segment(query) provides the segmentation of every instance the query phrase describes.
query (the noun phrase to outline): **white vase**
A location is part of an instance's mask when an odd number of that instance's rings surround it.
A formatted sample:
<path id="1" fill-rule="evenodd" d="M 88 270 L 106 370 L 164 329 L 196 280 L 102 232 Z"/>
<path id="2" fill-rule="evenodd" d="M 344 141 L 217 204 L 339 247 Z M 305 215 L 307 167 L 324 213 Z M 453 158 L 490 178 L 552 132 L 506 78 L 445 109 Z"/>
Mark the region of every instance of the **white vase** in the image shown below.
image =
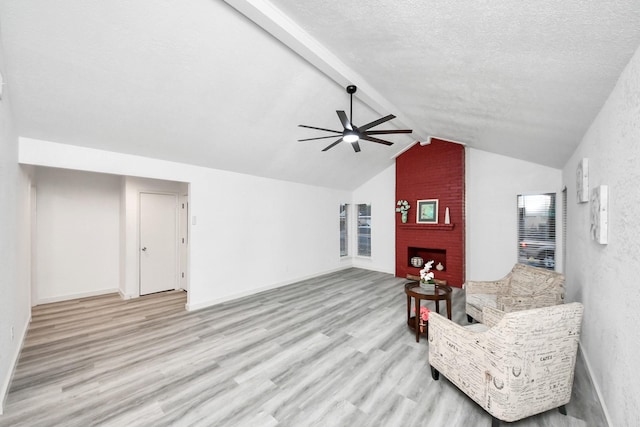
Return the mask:
<path id="1" fill-rule="evenodd" d="M 450 214 L 449 209 L 450 208 L 446 207 L 445 214 L 445 224 L 450 224 Z"/>

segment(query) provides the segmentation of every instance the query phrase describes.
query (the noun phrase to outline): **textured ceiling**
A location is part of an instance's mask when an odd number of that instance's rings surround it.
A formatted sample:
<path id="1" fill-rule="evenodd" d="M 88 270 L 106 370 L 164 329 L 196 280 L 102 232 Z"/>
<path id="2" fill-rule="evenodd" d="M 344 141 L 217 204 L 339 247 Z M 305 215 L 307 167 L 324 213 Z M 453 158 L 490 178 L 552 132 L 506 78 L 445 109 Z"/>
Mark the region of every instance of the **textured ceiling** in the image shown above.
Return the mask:
<path id="1" fill-rule="evenodd" d="M 420 1 L 286 1 L 195 0 L 187 2 L 163 0 L 56 0 L 0 0 L 0 34 L 4 48 L 5 79 L 19 133 L 23 136 L 152 157 L 328 187 L 353 189 L 394 162 L 392 157 L 417 139 L 433 136 L 463 142 L 469 146 L 554 167 L 562 167 L 609 94 L 620 73 L 640 43 L 640 1 L 540 1 L 536 2 Z M 296 127 L 301 123 L 339 130 L 335 109 L 348 109 L 347 82 L 360 87 L 354 108 L 354 123 L 361 124 L 393 112 L 396 126 L 410 126 L 417 132 L 388 138 L 397 143 L 391 147 L 365 142 L 357 155 L 347 144 L 325 152 L 319 151 L 333 140 L 299 143 L 295 140 L 324 134 Z M 243 16 L 245 5 L 270 6 L 260 19 Z M 318 63 L 309 58 L 319 52 L 331 53 Z"/>
<path id="2" fill-rule="evenodd" d="M 549 0 L 530 2 L 461 0 L 435 1 L 418 0 L 398 2 L 375 0 L 364 2 L 338 0 L 302 1 L 273 0 L 276 6 L 351 67 L 358 70 L 365 79 L 430 135 L 466 143 L 470 146 L 555 167 L 563 166 L 611 91 L 620 73 L 640 44 L 640 3 L 636 0 L 617 1 Z"/>

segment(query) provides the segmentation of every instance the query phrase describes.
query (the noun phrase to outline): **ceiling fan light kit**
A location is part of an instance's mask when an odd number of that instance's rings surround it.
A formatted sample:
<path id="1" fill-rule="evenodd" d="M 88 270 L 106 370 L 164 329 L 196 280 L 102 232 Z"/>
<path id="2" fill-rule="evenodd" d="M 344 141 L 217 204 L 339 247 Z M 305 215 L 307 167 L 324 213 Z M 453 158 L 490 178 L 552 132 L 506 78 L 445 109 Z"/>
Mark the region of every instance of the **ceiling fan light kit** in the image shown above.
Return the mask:
<path id="1" fill-rule="evenodd" d="M 359 135 L 355 132 L 351 130 L 345 130 L 343 133 L 343 140 L 346 142 L 351 143 L 355 142 L 359 140 Z"/>
<path id="2" fill-rule="evenodd" d="M 412 132 L 412 130 L 405 129 L 373 130 L 368 130 L 374 127 L 393 119 L 395 115 L 388 115 L 366 124 L 358 127 L 354 125 L 352 120 L 353 112 L 353 95 L 357 90 L 356 85 L 350 85 L 345 88 L 350 97 L 350 113 L 349 118 L 343 110 L 335 110 L 343 127 L 342 131 L 323 128 L 305 125 L 298 125 L 301 127 L 323 131 L 332 133 L 332 135 L 312 138 L 299 139 L 298 142 L 340 137 L 335 141 L 321 151 L 327 151 L 342 142 L 350 143 L 355 152 L 360 152 L 359 140 L 363 140 L 383 144 L 389 146 L 394 143 L 376 137 L 371 135 L 399 134 Z"/>

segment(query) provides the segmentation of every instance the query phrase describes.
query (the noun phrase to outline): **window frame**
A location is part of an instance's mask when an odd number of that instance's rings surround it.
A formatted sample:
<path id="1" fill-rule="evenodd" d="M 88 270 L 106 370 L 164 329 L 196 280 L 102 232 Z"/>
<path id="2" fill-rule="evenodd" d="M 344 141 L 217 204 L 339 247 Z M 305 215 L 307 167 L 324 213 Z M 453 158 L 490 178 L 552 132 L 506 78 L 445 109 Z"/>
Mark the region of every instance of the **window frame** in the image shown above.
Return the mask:
<path id="1" fill-rule="evenodd" d="M 351 216 L 349 213 L 350 208 L 350 204 L 346 203 L 341 203 L 340 206 L 339 214 L 340 252 L 340 258 L 350 257 L 350 251 L 349 245 L 350 241 L 349 236 L 351 234 L 349 229 L 351 228 L 349 222 Z M 344 234 L 344 243 L 343 240 L 343 232 Z"/>
<path id="2" fill-rule="evenodd" d="M 542 192 L 522 194 L 518 194 L 516 199 L 517 215 L 517 262 L 555 271 L 560 263 L 558 257 L 559 242 L 557 209 L 558 197 L 557 192 Z M 544 197 L 550 197 L 550 201 L 544 201 Z M 527 208 L 527 199 L 529 199 L 529 208 Z"/>
<path id="3" fill-rule="evenodd" d="M 354 222 L 356 229 L 357 242 L 356 255 L 363 258 L 371 258 L 372 254 L 372 238 L 371 240 L 372 232 L 372 207 L 371 203 L 359 203 L 355 205 L 356 207 L 356 213 Z M 368 241 L 368 253 L 361 253 L 361 239 Z M 361 216 L 361 206 L 365 206 L 368 207 L 368 215 Z M 368 233 L 361 233 L 361 229 L 368 229 Z M 366 223 L 361 223 L 361 221 L 366 221 Z"/>

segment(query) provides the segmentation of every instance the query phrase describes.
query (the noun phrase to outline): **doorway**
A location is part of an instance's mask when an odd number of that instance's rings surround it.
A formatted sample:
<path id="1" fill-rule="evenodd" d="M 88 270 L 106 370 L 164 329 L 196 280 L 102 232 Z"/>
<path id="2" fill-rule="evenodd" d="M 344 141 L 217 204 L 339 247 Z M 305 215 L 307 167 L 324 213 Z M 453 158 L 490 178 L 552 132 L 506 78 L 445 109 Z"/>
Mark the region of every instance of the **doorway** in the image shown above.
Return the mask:
<path id="1" fill-rule="evenodd" d="M 140 295 L 144 295 L 178 288 L 178 215 L 177 211 L 178 203 L 176 194 L 139 192 L 139 277 Z"/>

